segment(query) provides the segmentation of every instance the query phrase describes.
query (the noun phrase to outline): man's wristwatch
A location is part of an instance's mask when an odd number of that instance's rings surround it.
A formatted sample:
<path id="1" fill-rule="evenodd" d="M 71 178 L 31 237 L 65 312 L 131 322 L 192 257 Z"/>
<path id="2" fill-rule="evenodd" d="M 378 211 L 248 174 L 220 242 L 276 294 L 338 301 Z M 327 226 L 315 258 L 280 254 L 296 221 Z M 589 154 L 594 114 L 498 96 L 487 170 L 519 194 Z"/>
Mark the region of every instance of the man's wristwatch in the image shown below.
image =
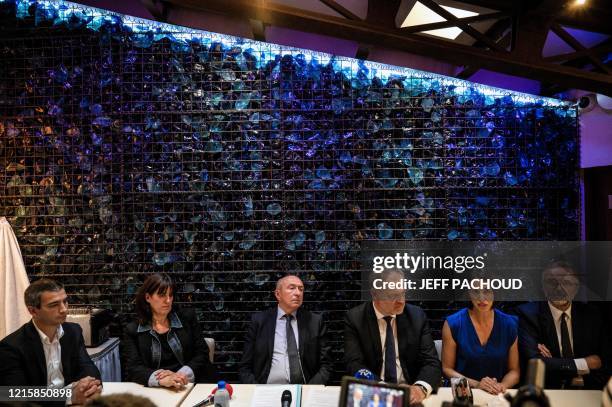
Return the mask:
<path id="1" fill-rule="evenodd" d="M 423 393 L 424 397 L 427 397 L 428 392 L 425 386 L 421 384 L 415 384 L 416 387 L 420 388 Z"/>

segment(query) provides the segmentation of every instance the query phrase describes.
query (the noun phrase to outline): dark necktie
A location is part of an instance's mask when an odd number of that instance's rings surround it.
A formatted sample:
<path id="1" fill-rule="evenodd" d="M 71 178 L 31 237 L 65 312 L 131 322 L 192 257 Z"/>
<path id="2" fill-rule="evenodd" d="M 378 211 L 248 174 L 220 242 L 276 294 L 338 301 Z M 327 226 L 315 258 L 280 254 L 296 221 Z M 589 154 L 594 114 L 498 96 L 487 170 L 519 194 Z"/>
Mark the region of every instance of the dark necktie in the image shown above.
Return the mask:
<path id="1" fill-rule="evenodd" d="M 290 379 L 290 383 L 295 384 L 303 384 L 303 377 L 301 372 L 299 356 L 296 340 L 291 324 L 293 317 L 290 313 L 283 316 L 286 320 L 286 327 L 287 349 L 288 357 L 289 361 Z"/>
<path id="2" fill-rule="evenodd" d="M 393 334 L 392 323 L 392 316 L 385 316 L 384 319 L 387 324 L 386 328 L 385 351 L 385 382 L 392 383 L 397 383 L 396 358 L 395 346 L 395 342 Z"/>
<path id="3" fill-rule="evenodd" d="M 561 317 L 560 328 L 561 333 L 561 337 L 562 357 L 565 358 L 573 358 L 573 354 L 567 322 L 568 315 L 564 312 Z"/>

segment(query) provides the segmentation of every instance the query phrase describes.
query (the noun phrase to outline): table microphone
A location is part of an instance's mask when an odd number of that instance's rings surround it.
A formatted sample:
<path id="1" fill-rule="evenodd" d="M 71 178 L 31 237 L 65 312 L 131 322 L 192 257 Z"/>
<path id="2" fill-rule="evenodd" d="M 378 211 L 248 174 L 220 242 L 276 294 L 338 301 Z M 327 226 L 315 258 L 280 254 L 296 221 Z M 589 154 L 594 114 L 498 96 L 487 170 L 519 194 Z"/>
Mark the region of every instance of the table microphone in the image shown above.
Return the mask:
<path id="1" fill-rule="evenodd" d="M 546 366 L 542 360 L 534 358 L 534 359 L 529 360 L 528 364 L 526 377 L 527 377 L 526 384 L 520 388 L 514 398 L 512 398 L 511 405 L 513 407 L 550 407 L 549 401 L 543 390 Z M 507 396 L 508 400 L 511 397 Z"/>
<path id="2" fill-rule="evenodd" d="M 375 376 L 370 370 L 366 369 L 361 369 L 356 372 L 355 371 L 354 377 L 358 379 L 369 380 L 373 380 L 371 381 L 377 380 Z"/>
<path id="3" fill-rule="evenodd" d="M 212 393 L 203 400 L 193 406 L 194 407 L 201 407 L 212 406 L 214 402 L 214 396 L 218 388 L 219 387 L 215 387 L 211 392 Z M 226 383 L 226 389 L 231 397 L 233 393 L 233 389 L 231 385 L 228 383 Z"/>
<path id="4" fill-rule="evenodd" d="M 281 406 L 284 407 L 290 407 L 291 405 L 292 399 L 292 395 L 291 391 L 287 390 L 284 390 L 281 397 Z"/>

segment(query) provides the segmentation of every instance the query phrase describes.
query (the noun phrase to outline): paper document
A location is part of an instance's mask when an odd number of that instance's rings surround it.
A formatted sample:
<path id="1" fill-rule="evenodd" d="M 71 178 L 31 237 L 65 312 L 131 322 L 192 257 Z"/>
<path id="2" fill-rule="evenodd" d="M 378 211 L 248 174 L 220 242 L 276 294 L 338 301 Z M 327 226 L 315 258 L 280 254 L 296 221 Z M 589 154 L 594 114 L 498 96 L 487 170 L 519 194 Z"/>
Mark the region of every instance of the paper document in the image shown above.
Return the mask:
<path id="1" fill-rule="evenodd" d="M 301 386 L 288 384 L 289 385 L 260 385 L 256 386 L 251 403 L 251 407 L 262 407 L 281 406 L 281 398 L 285 390 L 291 391 L 291 402 L 290 407 L 300 407 Z"/>
<path id="2" fill-rule="evenodd" d="M 302 407 L 337 407 L 339 402 L 340 397 L 341 387 L 333 386 L 335 387 L 315 386 L 307 388 L 302 388 Z"/>

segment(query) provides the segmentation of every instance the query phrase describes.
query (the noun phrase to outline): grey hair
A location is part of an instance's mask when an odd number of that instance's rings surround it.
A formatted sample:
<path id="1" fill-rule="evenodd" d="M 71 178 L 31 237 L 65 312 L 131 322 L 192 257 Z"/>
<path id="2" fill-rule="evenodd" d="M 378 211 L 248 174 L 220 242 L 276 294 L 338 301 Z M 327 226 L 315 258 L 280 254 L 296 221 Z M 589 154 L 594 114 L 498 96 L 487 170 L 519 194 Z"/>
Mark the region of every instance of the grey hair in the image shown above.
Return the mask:
<path id="1" fill-rule="evenodd" d="M 400 278 L 404 279 L 405 275 L 401 269 L 392 268 L 390 269 L 385 269 L 380 273 L 376 273 L 372 272 L 369 276 L 368 282 L 370 289 L 371 294 L 373 298 L 377 297 L 383 290 L 378 289 L 374 289 L 374 280 L 379 279 L 384 282 L 387 282 L 391 280 L 391 275 L 396 274 L 400 275 Z"/>
<path id="2" fill-rule="evenodd" d="M 299 279 L 303 282 L 299 276 L 295 274 L 287 274 L 277 280 L 275 289 L 278 290 L 281 288 L 281 284 L 283 280 L 287 279 L 289 277 L 295 277 Z"/>

